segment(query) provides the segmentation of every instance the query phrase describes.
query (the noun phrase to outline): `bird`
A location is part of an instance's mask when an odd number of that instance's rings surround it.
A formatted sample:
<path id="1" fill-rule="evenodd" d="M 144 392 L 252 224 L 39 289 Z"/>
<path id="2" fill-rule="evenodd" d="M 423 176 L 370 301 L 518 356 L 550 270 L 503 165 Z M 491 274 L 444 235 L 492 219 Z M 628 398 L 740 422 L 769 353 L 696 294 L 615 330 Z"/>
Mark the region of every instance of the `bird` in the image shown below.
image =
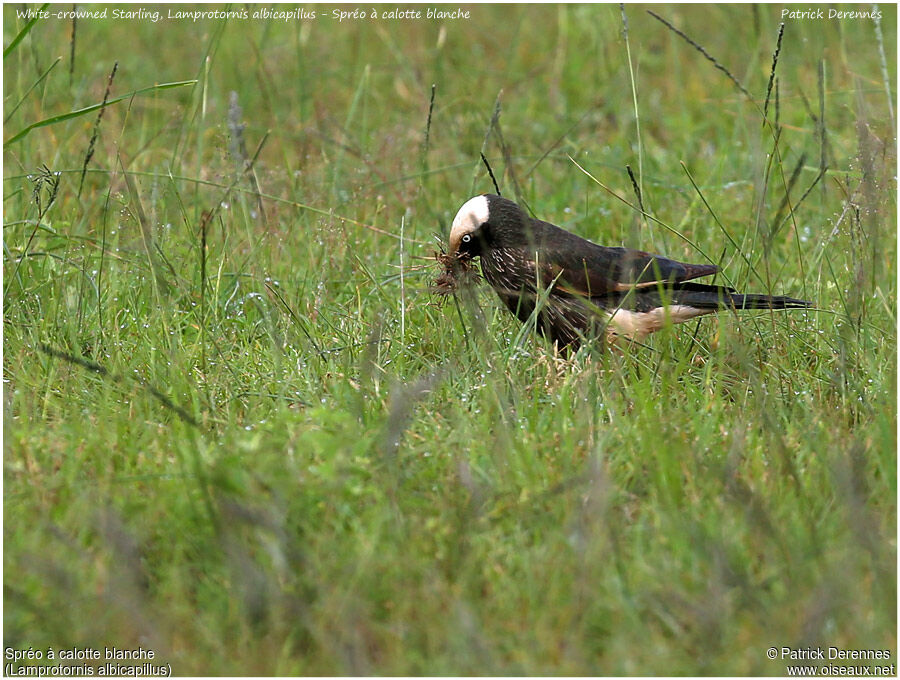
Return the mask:
<path id="1" fill-rule="evenodd" d="M 809 308 L 813 303 L 789 297 L 739 293 L 732 287 L 697 283 L 694 279 L 714 275 L 721 269 L 715 264 L 690 264 L 639 250 L 599 245 L 550 223 L 529 216 L 516 202 L 494 194 L 481 194 L 464 202 L 451 225 L 447 254 L 440 258 L 451 281 L 455 270 L 468 267 L 479 257 L 483 276 L 508 310 L 525 324 L 537 308 L 537 330 L 566 354 L 576 351 L 585 340 L 597 339 L 615 344 L 623 340 L 640 342 L 669 323 L 675 324 L 726 309 L 737 310 Z"/>

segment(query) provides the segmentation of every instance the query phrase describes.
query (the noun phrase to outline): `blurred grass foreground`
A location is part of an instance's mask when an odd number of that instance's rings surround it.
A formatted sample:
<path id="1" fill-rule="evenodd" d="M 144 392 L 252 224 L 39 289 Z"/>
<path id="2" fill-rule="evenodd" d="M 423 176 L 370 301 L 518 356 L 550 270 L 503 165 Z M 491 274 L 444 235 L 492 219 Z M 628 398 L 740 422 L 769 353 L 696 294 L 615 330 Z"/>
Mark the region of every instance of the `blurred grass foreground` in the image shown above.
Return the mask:
<path id="1" fill-rule="evenodd" d="M 108 17 L 73 16 L 69 5 L 4 5 L 3 338 L 4 402 L 4 648 L 42 657 L 17 659 L 6 670 L 75 664 L 99 674 L 110 650 L 143 651 L 117 664 L 165 666 L 177 675 L 519 675 L 786 675 L 792 649 L 878 650 L 887 656 L 808 662 L 871 669 L 896 664 L 896 6 L 837 6 L 842 17 L 820 18 L 776 5 L 309 6 L 76 6 Z M 452 216 L 467 198 L 494 188 L 479 155 L 487 157 L 501 190 L 544 218 L 593 240 L 722 265 L 721 283 L 816 301 L 808 312 L 724 314 L 661 332 L 644 344 L 613 352 L 588 346 L 566 362 L 482 288 L 439 306 L 428 289 Z M 254 18 L 253 12 L 289 10 L 300 14 Z"/>

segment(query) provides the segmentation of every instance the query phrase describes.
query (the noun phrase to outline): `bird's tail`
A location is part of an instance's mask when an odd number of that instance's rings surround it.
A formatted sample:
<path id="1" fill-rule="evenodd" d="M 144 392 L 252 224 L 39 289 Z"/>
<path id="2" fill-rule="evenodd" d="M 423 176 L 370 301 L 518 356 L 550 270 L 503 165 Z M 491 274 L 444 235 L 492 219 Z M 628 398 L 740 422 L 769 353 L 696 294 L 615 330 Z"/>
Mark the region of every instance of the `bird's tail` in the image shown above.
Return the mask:
<path id="1" fill-rule="evenodd" d="M 671 296 L 669 304 L 685 305 L 699 309 L 707 309 L 712 310 L 733 308 L 738 309 L 776 309 L 807 308 L 812 306 L 812 302 L 781 296 L 771 296 L 763 294 L 741 294 L 728 287 L 690 283 L 684 283 L 671 291 Z"/>
<path id="2" fill-rule="evenodd" d="M 770 296 L 762 294 L 736 294 L 732 293 L 729 306 L 732 306 L 738 309 L 774 309 L 807 308 L 812 306 L 812 302 L 781 296 Z"/>

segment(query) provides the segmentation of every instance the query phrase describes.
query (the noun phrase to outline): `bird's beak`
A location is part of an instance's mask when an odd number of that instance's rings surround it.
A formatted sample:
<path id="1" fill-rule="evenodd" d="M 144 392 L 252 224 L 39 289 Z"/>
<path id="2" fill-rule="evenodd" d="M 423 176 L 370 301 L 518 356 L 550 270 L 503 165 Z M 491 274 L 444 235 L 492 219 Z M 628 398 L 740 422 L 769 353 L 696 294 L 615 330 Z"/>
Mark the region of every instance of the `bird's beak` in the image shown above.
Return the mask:
<path id="1" fill-rule="evenodd" d="M 459 248 L 460 242 L 460 236 L 457 234 L 451 234 L 449 242 L 449 250 L 448 255 L 456 259 Z"/>

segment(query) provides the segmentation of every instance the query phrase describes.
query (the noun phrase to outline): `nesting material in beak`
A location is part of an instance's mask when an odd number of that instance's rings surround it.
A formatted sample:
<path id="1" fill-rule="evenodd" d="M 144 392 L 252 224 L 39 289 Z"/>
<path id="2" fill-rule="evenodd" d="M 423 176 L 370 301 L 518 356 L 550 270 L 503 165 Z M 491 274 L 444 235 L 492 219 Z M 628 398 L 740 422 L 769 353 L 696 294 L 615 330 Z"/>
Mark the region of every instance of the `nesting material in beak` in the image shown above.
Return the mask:
<path id="1" fill-rule="evenodd" d="M 472 258 L 465 254 L 450 254 L 443 252 L 435 254 L 435 260 L 442 266 L 442 270 L 432 283 L 431 292 L 436 295 L 447 296 L 453 294 L 463 286 L 472 283 L 480 277 L 474 267 Z"/>

